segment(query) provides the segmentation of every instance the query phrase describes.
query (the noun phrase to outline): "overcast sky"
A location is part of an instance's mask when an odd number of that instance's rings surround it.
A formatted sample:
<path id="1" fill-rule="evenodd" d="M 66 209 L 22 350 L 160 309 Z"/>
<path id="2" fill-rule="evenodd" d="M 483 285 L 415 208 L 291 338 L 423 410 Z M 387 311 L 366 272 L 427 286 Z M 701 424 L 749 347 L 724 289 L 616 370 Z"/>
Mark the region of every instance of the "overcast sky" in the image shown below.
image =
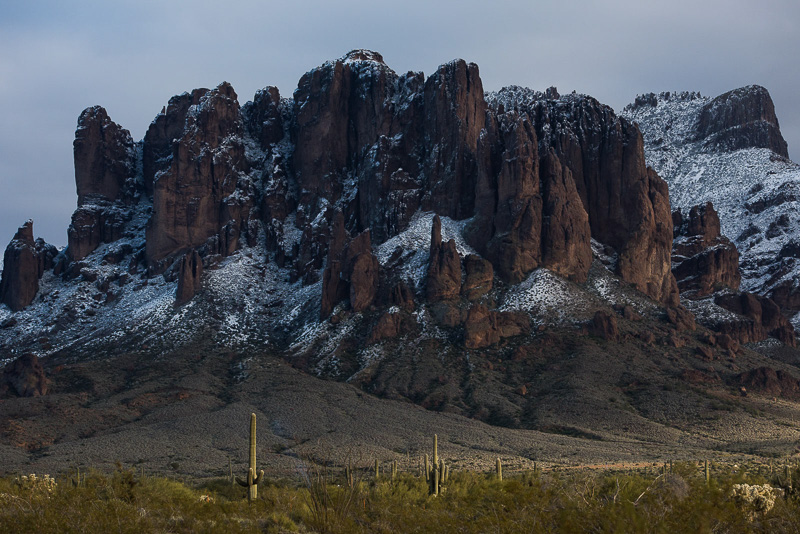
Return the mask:
<path id="1" fill-rule="evenodd" d="M 58 246 L 65 245 L 69 218 L 76 205 L 72 149 L 77 117 L 84 108 L 99 104 L 137 140 L 171 96 L 198 87 L 213 87 L 225 79 L 233 84 L 243 105 L 264 85 L 277 85 L 284 96 L 290 96 L 303 72 L 357 47 L 380 51 L 388 65 L 398 72 L 423 71 L 427 76 L 440 64 L 458 57 L 477 63 L 487 91 L 514 84 L 540 89 L 555 85 L 562 93 L 574 90 L 591 95 L 619 111 L 639 93 L 695 89 L 710 97 L 747 84 L 765 85 L 772 95 L 791 156 L 800 160 L 800 3 L 796 0 L 583 0 L 472 1 L 412 0 L 385 2 L 376 0 L 322 1 L 194 0 L 0 1 L 0 6 L 0 98 L 3 120 L 0 137 L 0 250 L 22 222 L 33 217 L 35 234 Z"/>

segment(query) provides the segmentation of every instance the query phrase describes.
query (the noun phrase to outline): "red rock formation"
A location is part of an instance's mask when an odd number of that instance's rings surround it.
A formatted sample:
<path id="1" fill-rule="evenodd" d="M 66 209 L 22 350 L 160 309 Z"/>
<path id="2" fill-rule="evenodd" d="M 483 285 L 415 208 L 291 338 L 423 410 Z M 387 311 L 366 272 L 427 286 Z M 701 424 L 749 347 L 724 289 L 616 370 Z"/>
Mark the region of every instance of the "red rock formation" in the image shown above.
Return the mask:
<path id="1" fill-rule="evenodd" d="M 486 134 L 480 138 L 478 149 L 479 166 L 475 197 L 475 215 L 466 235 L 474 247 L 491 261 L 501 278 L 512 283 L 518 282 L 541 263 L 542 201 L 539 185 L 539 160 L 536 133 L 527 115 L 511 111 L 506 113 L 489 114 L 486 126 Z"/>
<path id="2" fill-rule="evenodd" d="M 135 155 L 134 144 L 129 132 L 121 127 L 110 119 L 105 109 L 99 106 L 86 108 L 80 115 L 73 145 L 74 151 L 75 175 L 78 198 L 78 206 L 82 206 L 91 198 L 98 198 L 109 201 L 114 201 L 121 197 L 126 180 L 135 174 Z"/>
<path id="3" fill-rule="evenodd" d="M 210 90 L 203 88 L 171 97 L 168 104 L 150 125 L 144 137 L 142 150 L 143 162 L 143 176 L 146 195 L 153 196 L 153 186 L 156 174 L 168 170 L 171 166 L 173 155 L 173 141 L 183 137 L 187 114 L 190 107 L 198 105 L 201 99 Z"/>
<path id="4" fill-rule="evenodd" d="M 527 315 L 521 312 L 503 312 L 493 311 L 481 304 L 475 304 L 470 309 L 464 326 L 465 332 L 464 344 L 466 348 L 474 349 L 487 347 L 496 344 L 502 339 L 528 333 L 530 328 L 530 321 Z"/>
<path id="5" fill-rule="evenodd" d="M 461 290 L 462 295 L 469 300 L 476 300 L 485 295 L 492 289 L 494 274 L 493 268 L 491 263 L 477 255 L 469 254 L 464 259 L 465 280 Z"/>
<path id="6" fill-rule="evenodd" d="M 584 209 L 569 168 L 563 165 L 551 150 L 543 159 L 541 165 L 541 173 L 543 208 L 542 239 L 542 266 L 562 276 L 581 283 L 586 281 L 592 260 L 591 241 L 591 232 L 588 215 Z"/>
<path id="7" fill-rule="evenodd" d="M 390 296 L 391 304 L 397 306 L 401 309 L 407 312 L 411 312 L 415 309 L 414 298 L 414 294 L 405 282 L 399 281 L 393 288 Z"/>
<path id="8" fill-rule="evenodd" d="M 611 341 L 618 341 L 619 337 L 619 331 L 616 316 L 605 311 L 600 310 L 596 312 L 593 319 L 590 324 L 589 332 L 593 335 Z"/>
<path id="9" fill-rule="evenodd" d="M 0 302 L 4 303 L 14 312 L 21 310 L 30 304 L 36 296 L 39 287 L 40 269 L 40 260 L 33 234 L 33 222 L 29 220 L 19 228 L 14 237 L 5 250 L 2 277 L 0 281 Z"/>
<path id="10" fill-rule="evenodd" d="M 104 201 L 96 201 L 91 204 L 87 204 L 80 207 L 73 213 L 68 231 L 68 255 L 72 261 L 79 261 L 87 256 L 103 243 L 111 243 L 121 238 L 124 233 L 124 226 L 131 214 L 127 211 Z"/>
<path id="11" fill-rule="evenodd" d="M 328 318 L 336 304 L 349 297 L 351 308 L 357 312 L 364 311 L 372 305 L 377 295 L 379 280 L 379 262 L 372 252 L 370 234 L 368 229 L 349 241 L 346 247 L 337 254 L 335 252 L 336 245 L 332 245 L 328 264 L 323 273 L 321 312 L 321 318 Z"/>
<path id="12" fill-rule="evenodd" d="M 240 199 L 233 194 L 246 167 L 242 137 L 243 125 L 236 93 L 227 82 L 204 94 L 192 113 L 187 113 L 182 137 L 175 143 L 169 169 L 156 175 L 153 194 L 153 213 L 147 229 L 146 254 L 148 264 L 155 273 L 166 266 L 162 260 L 191 248 L 197 248 L 216 236 L 214 252 L 228 254 L 238 246 L 238 237 L 249 215 L 252 199 Z"/>
<path id="13" fill-rule="evenodd" d="M 749 292 L 721 294 L 715 297 L 715 303 L 732 312 L 742 316 L 742 320 L 721 322 L 713 327 L 716 331 L 728 334 L 741 343 L 745 343 L 759 341 L 771 336 L 790 346 L 796 346 L 796 338 L 793 326 L 783 314 L 775 302 L 768 298 L 750 293 Z"/>
<path id="14" fill-rule="evenodd" d="M 672 269 L 682 294 L 688 298 L 700 298 L 711 294 L 724 287 L 737 290 L 741 280 L 739 268 L 739 253 L 735 246 L 726 238 L 720 235 L 720 224 L 718 215 L 709 201 L 704 205 L 693 206 L 685 220 L 680 210 L 674 212 L 673 217 L 675 240 L 673 244 Z"/>
<path id="15" fill-rule="evenodd" d="M 126 220 L 130 217 L 130 205 L 138 194 L 132 179 L 135 174 L 136 158 L 135 146 L 129 132 L 110 120 L 106 110 L 99 106 L 85 109 L 79 117 L 74 144 L 74 157 L 76 185 L 78 196 L 78 209 L 73 213 L 68 232 L 68 256 L 73 261 L 81 260 L 104 242 L 112 242 L 122 237 L 122 230 Z"/>
<path id="16" fill-rule="evenodd" d="M 295 143 L 293 158 L 298 182 L 303 192 L 300 201 L 308 217 L 313 218 L 318 214 L 320 196 L 335 204 L 341 197 L 353 194 L 353 184 L 346 183 L 346 176 L 357 175 L 358 197 L 345 208 L 356 213 L 358 217 L 350 218 L 351 212 L 346 212 L 347 220 L 361 220 L 361 227 L 349 226 L 351 233 L 369 227 L 374 238 L 380 242 L 403 229 L 419 206 L 422 190 L 418 179 L 423 147 L 422 135 L 422 73 L 409 73 L 400 77 L 385 65 L 379 53 L 363 50 L 354 50 L 338 60 L 326 63 L 302 76 L 294 95 L 294 112 L 297 127 L 293 132 Z"/>
<path id="17" fill-rule="evenodd" d="M 455 219 L 463 219 L 473 216 L 475 199 L 475 177 L 477 173 L 477 144 L 486 120 L 486 102 L 477 64 L 456 60 L 440 66 L 425 82 L 424 97 L 424 129 L 426 141 L 425 167 L 428 179 L 426 194 L 423 204 L 425 208 Z"/>
<path id="18" fill-rule="evenodd" d="M 42 396 L 46 394 L 48 390 L 49 382 L 45 375 L 44 370 L 39 360 L 36 355 L 28 353 L 17 358 L 6 366 L 0 379 L 0 396 L 11 393 L 21 397 L 31 397 Z"/>
<path id="19" fill-rule="evenodd" d="M 430 302 L 453 299 L 458 297 L 461 287 L 461 266 L 460 257 L 456 249 L 455 241 L 452 239 L 445 243 L 442 242 L 441 231 L 441 221 L 438 215 L 433 217 L 427 283 L 427 297 Z"/>
<path id="20" fill-rule="evenodd" d="M 176 293 L 176 305 L 181 305 L 191 300 L 199 290 L 201 286 L 201 279 L 203 271 L 203 263 L 202 259 L 196 250 L 192 250 L 185 255 L 181 260 L 178 273 L 178 283 Z"/>
<path id="21" fill-rule="evenodd" d="M 769 367 L 761 367 L 742 373 L 736 377 L 736 383 L 744 387 L 749 391 L 754 391 L 772 397 L 781 397 L 791 399 L 796 399 L 800 398 L 800 384 L 797 379 L 788 373 L 782 370 L 776 370 Z"/>

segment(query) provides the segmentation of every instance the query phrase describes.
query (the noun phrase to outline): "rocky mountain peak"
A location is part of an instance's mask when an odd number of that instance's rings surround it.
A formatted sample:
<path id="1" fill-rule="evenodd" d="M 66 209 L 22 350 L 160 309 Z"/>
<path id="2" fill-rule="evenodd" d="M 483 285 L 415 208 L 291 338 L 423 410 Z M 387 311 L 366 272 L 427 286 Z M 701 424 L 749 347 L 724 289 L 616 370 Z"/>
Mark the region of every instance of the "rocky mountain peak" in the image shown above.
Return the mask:
<path id="1" fill-rule="evenodd" d="M 783 157 L 788 158 L 787 144 L 781 134 L 772 99 L 767 90 L 759 85 L 751 85 L 727 92 L 707 102 L 700 111 L 697 129 L 698 138 L 703 139 L 706 145 L 729 151 L 746 148 L 766 148 Z"/>
<path id="2" fill-rule="evenodd" d="M 346 62 L 369 61 L 385 65 L 383 57 L 380 53 L 365 49 L 354 49 L 349 52 L 340 58 L 339 61 Z"/>

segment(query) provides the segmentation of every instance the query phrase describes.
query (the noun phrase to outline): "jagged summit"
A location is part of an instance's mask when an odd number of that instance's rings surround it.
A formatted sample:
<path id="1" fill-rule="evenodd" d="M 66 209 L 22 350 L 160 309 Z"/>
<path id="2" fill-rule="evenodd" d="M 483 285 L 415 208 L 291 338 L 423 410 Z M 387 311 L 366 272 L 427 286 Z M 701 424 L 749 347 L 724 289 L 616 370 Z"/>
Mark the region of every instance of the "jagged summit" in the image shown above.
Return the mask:
<path id="1" fill-rule="evenodd" d="M 354 49 L 349 52 L 340 58 L 340 61 L 345 62 L 369 61 L 385 65 L 383 57 L 380 53 L 365 49 Z"/>

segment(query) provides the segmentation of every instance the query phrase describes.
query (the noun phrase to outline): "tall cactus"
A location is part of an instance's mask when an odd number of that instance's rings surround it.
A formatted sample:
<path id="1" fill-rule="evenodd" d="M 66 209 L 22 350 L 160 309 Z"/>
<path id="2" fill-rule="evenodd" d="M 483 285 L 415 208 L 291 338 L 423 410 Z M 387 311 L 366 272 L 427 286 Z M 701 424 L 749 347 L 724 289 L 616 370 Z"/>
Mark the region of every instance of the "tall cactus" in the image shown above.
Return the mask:
<path id="1" fill-rule="evenodd" d="M 496 460 L 496 476 L 499 481 L 503 481 L 502 470 L 502 466 L 501 459 L 498 457 Z"/>
<path id="2" fill-rule="evenodd" d="M 250 425 L 249 463 L 247 480 L 243 480 L 236 476 L 236 481 L 242 486 L 248 488 L 248 503 L 257 499 L 257 491 L 258 485 L 263 478 L 264 471 L 262 470 L 256 473 L 256 414 L 251 412 Z"/>

